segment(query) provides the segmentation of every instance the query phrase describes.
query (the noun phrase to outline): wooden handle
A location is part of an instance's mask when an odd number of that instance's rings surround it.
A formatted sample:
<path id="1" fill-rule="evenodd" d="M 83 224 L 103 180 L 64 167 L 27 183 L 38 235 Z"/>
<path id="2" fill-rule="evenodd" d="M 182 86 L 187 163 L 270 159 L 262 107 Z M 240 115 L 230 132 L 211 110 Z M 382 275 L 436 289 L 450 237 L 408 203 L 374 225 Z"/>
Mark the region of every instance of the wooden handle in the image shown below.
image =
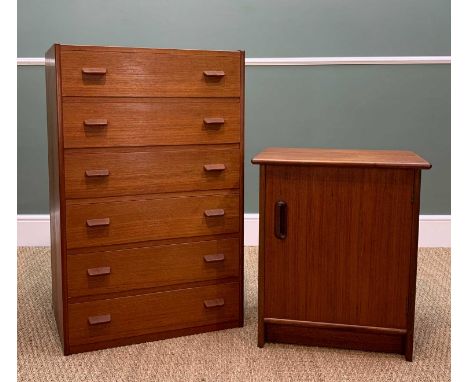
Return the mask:
<path id="1" fill-rule="evenodd" d="M 224 209 L 211 209 L 209 210 L 205 210 L 204 215 L 205 213 L 205 216 L 209 217 L 224 216 L 225 212 L 224 213 Z"/>
<path id="2" fill-rule="evenodd" d="M 82 68 L 82 72 L 83 74 L 100 75 L 104 75 L 107 73 L 107 69 L 102 67 L 84 67 Z"/>
<path id="3" fill-rule="evenodd" d="M 212 308 L 224 306 L 225 303 L 223 298 L 217 298 L 215 299 L 205 300 L 204 303 L 205 308 Z"/>
<path id="4" fill-rule="evenodd" d="M 85 126 L 94 127 L 107 126 L 108 124 L 108 120 L 106 119 L 87 119 L 83 121 L 83 122 Z"/>
<path id="5" fill-rule="evenodd" d="M 223 125 L 225 121 L 224 118 L 210 117 L 212 118 L 204 118 L 204 122 L 205 126 L 210 126 L 208 127 L 214 126 L 218 126 Z"/>
<path id="6" fill-rule="evenodd" d="M 85 170 L 85 173 L 86 177 L 105 177 L 109 176 L 109 170 L 107 169 L 98 169 L 94 170 Z"/>
<path id="7" fill-rule="evenodd" d="M 224 77 L 225 74 L 224 71 L 208 70 L 206 71 L 203 72 L 203 73 L 205 77 L 214 78 L 220 78 Z"/>
<path id="8" fill-rule="evenodd" d="M 213 171 L 224 171 L 226 168 L 227 167 L 223 164 L 205 164 L 204 166 L 204 170 L 208 172 Z"/>
<path id="9" fill-rule="evenodd" d="M 287 206 L 286 202 L 282 201 L 278 201 L 275 206 L 275 236 L 279 239 L 283 240 L 286 238 L 287 232 Z"/>
<path id="10" fill-rule="evenodd" d="M 86 222 L 88 227 L 107 226 L 110 224 L 110 218 L 101 218 L 99 219 L 88 219 Z"/>
<path id="11" fill-rule="evenodd" d="M 111 268 L 107 266 L 105 267 L 89 268 L 87 271 L 88 275 L 91 276 L 96 276 L 107 275 L 111 273 Z"/>
<path id="12" fill-rule="evenodd" d="M 106 315 L 90 316 L 88 317 L 88 321 L 89 325 L 95 325 L 107 323 L 111 322 L 111 315 L 109 314 L 104 314 Z"/>
<path id="13" fill-rule="evenodd" d="M 204 257 L 204 261 L 208 263 L 221 262 L 222 262 L 226 259 L 225 258 L 224 254 L 221 253 L 219 254 L 205 255 Z"/>

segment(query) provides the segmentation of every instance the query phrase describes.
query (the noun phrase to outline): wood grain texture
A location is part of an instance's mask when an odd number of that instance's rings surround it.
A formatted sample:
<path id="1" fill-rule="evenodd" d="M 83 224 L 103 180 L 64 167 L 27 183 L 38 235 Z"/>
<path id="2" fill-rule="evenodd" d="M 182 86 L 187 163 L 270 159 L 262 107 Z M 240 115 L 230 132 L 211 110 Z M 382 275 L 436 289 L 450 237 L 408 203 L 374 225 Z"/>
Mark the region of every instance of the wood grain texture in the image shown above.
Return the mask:
<path id="1" fill-rule="evenodd" d="M 209 99 L 205 98 L 195 99 L 170 99 L 88 98 L 74 97 L 65 99 L 63 105 L 64 133 L 64 144 L 66 148 L 132 146 L 167 145 L 202 144 L 235 143 L 240 142 L 240 112 L 239 99 Z M 106 126 L 84 126 L 86 120 L 106 120 Z M 204 118 L 223 118 L 224 124 L 206 125 Z"/>
<path id="2" fill-rule="evenodd" d="M 406 330 L 402 329 L 379 327 L 366 326 L 324 322 L 303 321 L 287 319 L 265 318 L 264 321 L 265 324 L 278 325 L 286 325 L 290 326 L 311 328 L 322 329 L 331 329 L 340 332 L 367 333 L 371 333 L 391 335 L 402 336 L 406 335 Z"/>
<path id="3" fill-rule="evenodd" d="M 177 337 L 191 335 L 234 328 L 239 326 L 238 320 L 219 322 L 213 324 L 190 327 L 192 326 L 187 326 L 181 329 L 160 331 L 149 333 L 143 335 L 119 337 L 114 339 L 97 342 L 86 343 L 70 346 L 70 354 L 71 354 L 104 349 L 112 347 L 123 346 L 152 341 L 162 340 Z"/>
<path id="4" fill-rule="evenodd" d="M 221 50 L 213 50 L 191 49 L 154 48 L 148 47 L 139 47 L 117 46 L 108 46 L 86 45 L 69 45 L 65 44 L 60 46 L 62 51 L 72 52 L 77 51 L 106 52 L 131 53 L 141 53 L 162 54 L 181 55 L 185 56 L 189 54 L 199 54 L 212 57 L 238 55 L 243 51 Z"/>
<path id="5" fill-rule="evenodd" d="M 239 300 L 241 308 L 239 311 L 238 322 L 241 327 L 244 325 L 244 169 L 245 165 L 244 161 L 245 155 L 245 78 L 245 51 L 240 51 L 239 63 L 240 71 L 240 136 L 241 141 L 239 153 L 240 165 L 240 169 L 239 180 L 240 184 L 239 201 L 239 249 L 239 267 L 240 271 L 239 280 L 241 286 L 239 289 Z"/>
<path id="6" fill-rule="evenodd" d="M 336 149 L 314 148 L 300 148 L 270 147 L 257 154 L 251 161 L 255 164 L 275 164 L 308 165 L 331 166 L 374 167 L 411 168 L 427 169 L 431 168 L 431 164 L 416 154 L 410 151 L 380 150 L 352 150 Z"/>
<path id="7" fill-rule="evenodd" d="M 158 332 L 213 324 L 231 321 L 237 317 L 239 308 L 238 291 L 239 283 L 213 285 L 205 287 L 185 289 L 174 291 L 156 293 L 120 298 L 95 301 L 69 305 L 70 317 L 70 344 L 75 345 L 112 340 L 118 338 L 136 336 Z M 92 326 L 88 322 L 88 317 L 98 315 L 111 315 L 112 319 L 110 323 Z M 208 310 L 204 305 L 204 301 L 220 298 L 224 299 L 224 305 Z"/>
<path id="8" fill-rule="evenodd" d="M 260 166 L 259 196 L 259 253 L 258 276 L 258 334 L 257 343 L 258 347 L 263 347 L 265 343 L 265 326 L 264 319 L 265 315 L 264 311 L 265 299 L 265 224 L 266 178 L 266 174 L 267 166 Z"/>
<path id="9" fill-rule="evenodd" d="M 238 258 L 239 254 L 239 242 L 236 238 L 227 240 L 207 241 L 119 250 L 81 254 L 68 256 L 69 297 L 93 295 L 179 284 L 191 282 L 220 279 L 239 276 Z M 109 267 L 110 273 L 101 276 L 89 277 L 87 270 L 99 267 Z M 223 259 L 215 261 L 206 261 L 205 257 L 221 255 Z"/>
<path id="10" fill-rule="evenodd" d="M 226 189 L 239 188 L 239 175 L 240 169 L 238 145 L 227 146 L 213 145 L 207 146 L 148 147 L 135 149 L 124 148 L 118 149 L 91 149 L 67 150 L 65 154 L 65 171 L 66 193 L 67 198 L 82 198 L 127 195 L 133 195 L 185 191 Z M 86 176 L 85 172 L 89 170 L 104 170 L 108 170 L 109 175 L 104 177 L 94 177 Z M 221 164 L 226 168 L 221 171 L 207 171 L 204 165 Z"/>
<path id="11" fill-rule="evenodd" d="M 62 67 L 62 88 L 63 96 L 101 96 L 124 97 L 240 97 L 240 91 L 239 52 L 216 56 L 190 52 L 183 54 L 174 55 L 170 53 L 141 51 L 130 54 L 125 52 L 91 51 L 78 51 L 65 51 L 61 53 Z M 86 74 L 81 73 L 83 67 L 97 67 L 106 69 L 106 73 L 102 75 Z M 206 71 L 222 71 L 226 74 L 222 78 L 206 76 L 202 73 Z"/>
<path id="12" fill-rule="evenodd" d="M 277 342 L 302 345 L 331 347 L 393 353 L 402 354 L 404 350 L 404 345 L 403 336 L 384 333 L 371 333 L 342 330 L 338 331 L 334 328 L 314 327 L 304 327 L 292 325 L 265 323 L 265 336 L 267 342 Z"/>
<path id="13" fill-rule="evenodd" d="M 407 305 L 407 334 L 405 340 L 405 357 L 407 361 L 413 361 L 414 324 L 415 314 L 416 285 L 417 273 L 418 242 L 419 224 L 420 200 L 421 176 L 421 170 L 414 170 L 413 197 L 412 221 L 411 236 L 411 242 L 409 272 L 409 285 Z"/>
<path id="14" fill-rule="evenodd" d="M 68 349 L 68 327 L 66 318 L 67 314 L 67 281 L 65 276 L 66 260 L 63 256 L 66 252 L 66 245 L 64 216 L 64 200 L 62 192 L 63 186 L 63 148 L 62 125 L 61 97 L 60 66 L 60 46 L 54 45 L 45 53 L 46 63 L 45 70 L 46 82 L 47 117 L 48 143 L 49 193 L 50 228 L 51 238 L 51 264 L 52 286 L 52 305 L 60 339 L 66 353 Z"/>
<path id="15" fill-rule="evenodd" d="M 285 150 L 283 159 L 280 150 L 274 149 L 252 161 L 260 163 L 259 315 L 258 347 L 262 347 L 266 341 L 321 346 L 329 346 L 405 354 L 407 360 L 412 360 L 417 257 L 420 176 L 424 160 L 418 162 L 416 154 L 403 152 L 400 159 L 396 153 L 364 151 L 346 159 L 342 150 Z M 284 215 L 278 220 L 278 203 L 284 203 Z M 280 226 L 283 236 L 277 233 L 281 220 L 284 226 Z M 388 163 L 382 162 L 385 157 Z"/>
<path id="16" fill-rule="evenodd" d="M 306 321 L 401 328 L 407 328 L 406 303 L 408 297 L 409 255 L 411 242 L 413 170 L 312 167 L 268 166 L 265 214 L 265 250 L 266 256 L 265 317 L 283 318 Z M 284 200 L 288 206 L 288 234 L 285 240 L 278 240 L 274 234 L 274 208 L 277 200 Z"/>
<path id="17" fill-rule="evenodd" d="M 119 199 L 109 202 L 102 202 L 98 200 L 88 202 L 67 200 L 67 234 L 68 248 L 75 248 L 137 242 L 141 241 L 215 234 L 238 232 L 239 228 L 239 193 L 230 193 L 213 195 L 172 197 L 169 193 L 167 197 L 159 196 L 152 200 L 150 195 L 132 199 Z M 102 227 L 86 227 L 86 219 L 110 218 L 110 226 Z M 224 216 L 205 217 L 204 211 L 210 209 L 218 209 L 222 208 L 225 212 Z"/>
<path id="18" fill-rule="evenodd" d="M 46 58 L 53 77 L 47 75 L 49 132 L 51 164 L 51 215 L 56 234 L 53 245 L 59 248 L 52 257 L 54 300 L 56 319 L 66 354 L 243 325 L 243 271 L 243 238 L 244 52 L 54 45 Z M 114 312 L 87 311 L 86 325 L 99 331 L 111 326 L 113 335 L 96 338 L 92 335 L 70 343 L 69 324 L 75 324 L 79 314 L 73 309 L 106 305 L 110 300 L 114 309 L 124 309 L 128 300 L 143 319 L 143 325 L 129 320 L 131 312 L 121 321 Z M 237 284 L 229 294 L 235 297 L 234 305 L 222 296 L 204 295 L 201 304 L 212 315 L 193 322 L 181 312 L 196 302 L 183 300 L 191 293 L 178 294 L 180 290 L 216 290 L 229 283 Z M 169 292 L 174 306 L 181 304 L 177 315 L 159 307 L 156 315 L 147 315 L 147 296 L 161 296 Z"/>

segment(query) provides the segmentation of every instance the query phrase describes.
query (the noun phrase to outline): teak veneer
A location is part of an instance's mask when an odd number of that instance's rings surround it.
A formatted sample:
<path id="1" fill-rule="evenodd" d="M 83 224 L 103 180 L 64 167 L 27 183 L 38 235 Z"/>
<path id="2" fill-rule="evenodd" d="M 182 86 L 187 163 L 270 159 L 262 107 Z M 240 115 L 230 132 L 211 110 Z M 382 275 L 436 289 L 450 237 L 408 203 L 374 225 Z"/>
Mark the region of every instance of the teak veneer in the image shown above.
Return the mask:
<path id="1" fill-rule="evenodd" d="M 234 327 L 243 326 L 243 177 L 244 135 L 244 52 L 55 45 L 46 52 L 46 72 L 51 230 L 52 302 L 63 351 L 67 354 Z"/>
<path id="2" fill-rule="evenodd" d="M 268 148 L 254 157 L 251 163 L 260 164 L 260 217 L 258 346 L 263 347 L 265 342 L 280 342 L 401 353 L 410 361 L 413 357 L 413 343 L 419 211 L 420 180 L 421 170 L 431 168 L 430 164 L 412 152 L 402 151 L 340 150 L 324 149 Z"/>

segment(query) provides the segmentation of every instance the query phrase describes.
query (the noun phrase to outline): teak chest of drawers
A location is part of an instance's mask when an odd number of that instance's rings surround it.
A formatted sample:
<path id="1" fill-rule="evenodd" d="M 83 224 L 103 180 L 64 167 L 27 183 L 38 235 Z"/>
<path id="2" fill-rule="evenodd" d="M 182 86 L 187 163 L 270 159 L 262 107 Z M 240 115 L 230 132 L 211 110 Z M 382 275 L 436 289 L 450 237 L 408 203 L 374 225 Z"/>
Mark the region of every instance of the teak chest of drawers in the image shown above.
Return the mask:
<path id="1" fill-rule="evenodd" d="M 253 157 L 252 163 L 260 164 L 260 216 L 258 345 L 262 348 L 265 342 L 281 342 L 391 352 L 405 354 L 407 360 L 412 360 L 418 238 L 420 178 L 422 169 L 431 168 L 430 164 L 412 152 L 402 151 L 340 150 L 316 149 L 270 148 Z"/>
<path id="2" fill-rule="evenodd" d="M 243 326 L 243 165 L 244 143 L 244 52 L 155 49 L 53 45 L 46 54 L 46 70 L 49 159 L 53 306 L 60 337 L 66 354 L 239 326 Z"/>

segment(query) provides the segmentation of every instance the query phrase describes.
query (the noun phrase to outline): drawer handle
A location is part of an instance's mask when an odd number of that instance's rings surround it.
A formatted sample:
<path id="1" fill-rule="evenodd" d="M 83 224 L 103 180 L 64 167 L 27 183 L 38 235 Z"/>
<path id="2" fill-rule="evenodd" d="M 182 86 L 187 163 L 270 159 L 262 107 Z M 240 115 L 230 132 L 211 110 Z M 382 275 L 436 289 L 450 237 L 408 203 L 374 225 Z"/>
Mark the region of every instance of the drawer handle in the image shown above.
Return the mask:
<path id="1" fill-rule="evenodd" d="M 109 170 L 107 169 L 99 169 L 95 170 L 86 170 L 85 173 L 86 177 L 105 177 L 109 176 Z"/>
<path id="2" fill-rule="evenodd" d="M 211 127 L 212 126 L 218 126 L 223 125 L 225 121 L 224 118 L 216 118 L 212 117 L 214 118 L 204 118 L 204 122 L 205 126 Z"/>
<path id="3" fill-rule="evenodd" d="M 224 213 L 224 209 L 209 209 L 204 211 L 205 216 L 209 217 L 224 216 L 225 212 Z"/>
<path id="4" fill-rule="evenodd" d="M 105 315 L 94 316 L 90 316 L 89 315 L 88 320 L 89 325 L 96 325 L 103 324 L 111 322 L 111 317 L 110 313 Z"/>
<path id="5" fill-rule="evenodd" d="M 100 219 L 88 219 L 86 222 L 88 227 L 107 226 L 110 224 L 110 218 L 102 218 Z"/>
<path id="6" fill-rule="evenodd" d="M 111 268 L 107 266 L 105 267 L 89 268 L 87 271 L 88 275 L 91 276 L 96 276 L 107 275 L 111 273 Z"/>
<path id="7" fill-rule="evenodd" d="M 83 122 L 85 126 L 94 127 L 98 127 L 107 126 L 108 124 L 108 120 L 106 119 L 87 119 Z"/>
<path id="8" fill-rule="evenodd" d="M 287 232 L 287 203 L 283 201 L 278 201 L 275 206 L 275 236 L 279 239 L 283 240 L 286 238 Z"/>
<path id="9" fill-rule="evenodd" d="M 208 70 L 203 72 L 204 76 L 210 78 L 221 78 L 225 76 L 225 75 L 224 71 Z"/>
<path id="10" fill-rule="evenodd" d="M 220 253 L 222 254 L 218 254 L 206 255 L 204 257 L 204 261 L 208 263 L 222 262 L 226 259 L 225 258 L 224 254 Z"/>
<path id="11" fill-rule="evenodd" d="M 204 170 L 208 172 L 213 171 L 224 171 L 226 168 L 227 167 L 223 164 L 205 164 L 204 166 Z"/>
<path id="12" fill-rule="evenodd" d="M 211 308 L 220 307 L 224 306 L 225 303 L 223 298 L 215 298 L 217 299 L 204 300 L 204 304 L 205 308 Z"/>
<path id="13" fill-rule="evenodd" d="M 82 68 L 82 72 L 83 74 L 96 75 L 104 75 L 107 73 L 107 69 L 106 68 L 98 67 L 84 67 Z"/>

